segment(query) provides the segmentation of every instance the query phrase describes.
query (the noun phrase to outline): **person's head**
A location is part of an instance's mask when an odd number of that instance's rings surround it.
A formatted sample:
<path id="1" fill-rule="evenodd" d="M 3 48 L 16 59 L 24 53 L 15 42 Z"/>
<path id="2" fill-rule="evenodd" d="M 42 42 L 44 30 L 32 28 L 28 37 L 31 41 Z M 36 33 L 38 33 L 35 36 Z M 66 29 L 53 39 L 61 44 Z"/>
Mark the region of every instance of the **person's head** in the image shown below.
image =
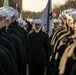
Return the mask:
<path id="1" fill-rule="evenodd" d="M 59 23 L 61 22 L 57 19 L 53 19 L 53 28 L 55 29 L 59 28 Z"/>
<path id="2" fill-rule="evenodd" d="M 0 28 L 4 27 L 5 25 L 6 27 L 6 19 L 8 15 L 6 12 L 1 9 L 0 12 Z"/>
<path id="3" fill-rule="evenodd" d="M 13 12 L 14 8 L 8 6 L 6 7 L 1 7 L 2 10 L 7 13 L 7 17 L 5 19 L 6 23 L 6 27 L 10 27 L 9 26 L 12 22 L 12 17 L 16 14 Z"/>
<path id="4" fill-rule="evenodd" d="M 68 9 L 63 11 L 61 16 L 62 18 L 63 24 L 65 25 L 69 23 L 70 21 L 69 17 L 70 13 L 74 10 L 72 9 Z"/>
<path id="5" fill-rule="evenodd" d="M 76 11 L 72 11 L 74 12 L 69 13 L 67 19 L 67 23 L 69 27 L 73 28 L 76 18 Z"/>
<path id="6" fill-rule="evenodd" d="M 73 14 L 72 14 L 71 18 L 72 16 L 72 20 L 73 30 L 76 31 L 76 13 L 75 13 Z"/>
<path id="7" fill-rule="evenodd" d="M 62 14 L 62 20 L 64 25 L 66 25 L 67 21 L 67 18 L 65 14 Z"/>
<path id="8" fill-rule="evenodd" d="M 18 26 L 23 27 L 28 24 L 22 19 L 24 18 L 18 18 L 16 21 L 18 22 Z"/>
<path id="9" fill-rule="evenodd" d="M 11 21 L 13 22 L 17 20 L 19 14 L 18 11 L 13 8 L 13 7 L 8 6 L 6 7 L 2 7 L 2 9 L 6 11 L 10 11 L 12 14 Z"/>
<path id="10" fill-rule="evenodd" d="M 13 10 L 14 14 L 12 18 L 12 22 L 15 22 L 18 18 L 19 14 L 17 10 Z"/>
<path id="11" fill-rule="evenodd" d="M 42 24 L 43 21 L 39 19 L 37 19 L 33 21 L 33 27 L 36 32 L 39 32 L 41 30 Z"/>
<path id="12" fill-rule="evenodd" d="M 14 15 L 13 15 L 11 19 L 13 23 L 14 22 L 18 19 L 18 17 L 19 14 L 17 10 L 13 10 Z"/>

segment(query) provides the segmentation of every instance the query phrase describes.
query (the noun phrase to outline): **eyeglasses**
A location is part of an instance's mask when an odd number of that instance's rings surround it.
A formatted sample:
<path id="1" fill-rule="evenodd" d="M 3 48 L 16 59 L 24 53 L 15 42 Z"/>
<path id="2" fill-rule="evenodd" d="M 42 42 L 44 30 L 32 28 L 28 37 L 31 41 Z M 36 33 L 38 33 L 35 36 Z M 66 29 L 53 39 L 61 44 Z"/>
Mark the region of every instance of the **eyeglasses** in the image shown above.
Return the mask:
<path id="1" fill-rule="evenodd" d="M 2 17 L 0 17 L 0 21 L 3 21 L 4 18 Z"/>

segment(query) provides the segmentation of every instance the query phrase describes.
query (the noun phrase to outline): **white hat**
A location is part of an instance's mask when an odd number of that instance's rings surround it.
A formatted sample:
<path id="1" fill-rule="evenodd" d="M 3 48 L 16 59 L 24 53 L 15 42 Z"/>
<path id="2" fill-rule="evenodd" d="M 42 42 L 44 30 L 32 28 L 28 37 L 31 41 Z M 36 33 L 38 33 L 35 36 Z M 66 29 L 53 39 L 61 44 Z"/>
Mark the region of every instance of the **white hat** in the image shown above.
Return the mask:
<path id="1" fill-rule="evenodd" d="M 13 12 L 14 12 L 16 17 L 18 17 L 19 13 L 17 10 L 13 10 Z"/>
<path id="2" fill-rule="evenodd" d="M 25 21 L 21 18 L 18 18 L 16 21 L 19 23 L 23 23 Z"/>
<path id="3" fill-rule="evenodd" d="M 13 7 L 7 6 L 3 6 L 5 7 L 1 7 L 0 9 L 4 10 L 8 10 L 13 11 L 15 9 Z"/>
<path id="4" fill-rule="evenodd" d="M 76 13 L 72 14 L 73 21 L 74 20 L 76 20 Z"/>
<path id="5" fill-rule="evenodd" d="M 74 11 L 70 13 L 69 12 L 68 19 L 75 20 L 76 20 L 76 11 Z"/>
<path id="6" fill-rule="evenodd" d="M 5 7 L 0 7 L 0 9 L 4 10 L 5 9 L 9 7 L 7 6 L 3 6 Z"/>
<path id="7" fill-rule="evenodd" d="M 43 20 L 39 19 L 35 19 L 34 21 L 33 19 L 33 24 L 42 24 L 43 22 Z"/>
<path id="8" fill-rule="evenodd" d="M 68 17 L 64 14 L 63 14 L 60 16 L 64 19 L 66 19 Z"/>
<path id="9" fill-rule="evenodd" d="M 11 11 L 6 9 L 7 10 L 2 10 L 5 11 L 8 15 L 6 18 L 6 20 L 10 20 L 13 15 L 14 17 L 15 13 Z"/>
<path id="10" fill-rule="evenodd" d="M 14 8 L 9 6 L 6 6 L 3 8 L 11 11 L 15 10 L 14 9 Z"/>
<path id="11" fill-rule="evenodd" d="M 60 20 L 57 19 L 53 19 L 53 23 L 60 23 Z"/>
<path id="12" fill-rule="evenodd" d="M 12 19 L 10 18 L 16 14 L 12 11 L 14 11 L 14 8 L 7 6 L 3 6 L 5 7 L 1 7 L 0 9 L 7 13 L 8 15 L 6 18 L 6 20 Z"/>
<path id="13" fill-rule="evenodd" d="M 27 23 L 22 19 L 24 18 L 18 18 L 16 21 L 19 23 L 23 23 L 23 25 L 27 25 Z"/>
<path id="14" fill-rule="evenodd" d="M 8 15 L 6 12 L 0 9 L 0 15 L 4 17 L 7 17 Z"/>
<path id="15" fill-rule="evenodd" d="M 24 26 L 28 24 L 24 21 L 23 24 Z"/>
<path id="16" fill-rule="evenodd" d="M 67 14 L 71 12 L 76 10 L 75 8 L 70 8 L 65 10 L 62 12 Z"/>

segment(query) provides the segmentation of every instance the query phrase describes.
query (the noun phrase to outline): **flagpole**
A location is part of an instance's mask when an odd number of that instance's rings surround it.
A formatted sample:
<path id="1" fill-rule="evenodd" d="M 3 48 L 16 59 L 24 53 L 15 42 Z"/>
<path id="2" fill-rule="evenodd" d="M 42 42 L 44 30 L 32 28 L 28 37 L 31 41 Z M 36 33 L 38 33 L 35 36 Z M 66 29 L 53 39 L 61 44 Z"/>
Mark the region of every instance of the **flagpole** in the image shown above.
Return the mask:
<path id="1" fill-rule="evenodd" d="M 48 19 L 47 24 L 47 32 L 50 38 L 52 34 L 52 0 L 48 0 L 48 10 L 47 21 Z"/>
<path id="2" fill-rule="evenodd" d="M 47 34 L 49 31 L 49 19 L 50 7 L 50 0 L 48 0 L 48 12 L 47 23 Z"/>

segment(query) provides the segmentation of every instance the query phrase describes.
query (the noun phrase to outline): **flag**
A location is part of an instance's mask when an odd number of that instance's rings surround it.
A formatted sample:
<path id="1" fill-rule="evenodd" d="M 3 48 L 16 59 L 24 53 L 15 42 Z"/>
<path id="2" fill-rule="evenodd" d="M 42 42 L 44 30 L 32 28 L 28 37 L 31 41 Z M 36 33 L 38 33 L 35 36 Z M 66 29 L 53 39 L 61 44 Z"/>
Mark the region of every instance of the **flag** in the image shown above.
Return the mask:
<path id="1" fill-rule="evenodd" d="M 8 0 L 4 0 L 4 2 L 3 6 L 9 6 Z"/>
<path id="2" fill-rule="evenodd" d="M 41 17 L 41 18 L 43 21 L 43 25 L 42 30 L 48 34 L 49 36 L 50 37 L 52 33 L 52 4 L 51 0 L 48 0 L 48 2 L 44 11 Z"/>

